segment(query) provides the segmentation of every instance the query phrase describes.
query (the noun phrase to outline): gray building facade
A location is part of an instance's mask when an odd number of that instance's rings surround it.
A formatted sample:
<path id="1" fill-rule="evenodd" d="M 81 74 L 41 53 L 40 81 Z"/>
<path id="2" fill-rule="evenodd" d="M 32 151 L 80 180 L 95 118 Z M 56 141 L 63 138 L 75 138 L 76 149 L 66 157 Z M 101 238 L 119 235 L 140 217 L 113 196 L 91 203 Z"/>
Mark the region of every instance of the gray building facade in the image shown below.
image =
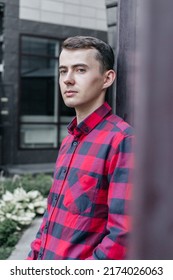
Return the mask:
<path id="1" fill-rule="evenodd" d="M 57 67 L 60 47 L 63 40 L 68 36 L 83 35 L 95 36 L 106 41 L 108 40 L 107 31 L 107 15 L 105 1 L 103 0 L 88 1 L 68 0 L 63 1 L 59 0 L 0 0 L 0 108 L 1 112 L 0 117 L 0 165 L 6 166 L 11 165 L 55 162 L 59 146 L 66 133 L 66 127 L 73 116 L 74 112 L 64 106 L 59 92 Z"/>

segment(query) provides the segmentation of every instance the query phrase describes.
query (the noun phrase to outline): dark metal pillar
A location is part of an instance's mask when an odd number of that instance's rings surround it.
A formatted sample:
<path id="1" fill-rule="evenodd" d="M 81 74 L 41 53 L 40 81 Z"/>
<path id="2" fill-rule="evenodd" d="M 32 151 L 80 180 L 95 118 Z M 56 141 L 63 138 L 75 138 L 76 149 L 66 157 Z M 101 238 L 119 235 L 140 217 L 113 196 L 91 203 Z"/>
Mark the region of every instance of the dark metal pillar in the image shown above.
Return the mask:
<path id="1" fill-rule="evenodd" d="M 133 124 L 134 120 L 133 111 L 134 89 L 134 69 L 133 71 L 134 65 L 135 44 L 136 28 L 135 29 L 136 21 L 136 0 L 119 0 L 118 7 L 119 7 L 118 26 L 118 35 L 117 58 L 117 83 L 116 106 L 116 113 L 124 119 Z"/>
<path id="2" fill-rule="evenodd" d="M 137 133 L 136 160 L 136 178 L 135 183 L 133 212 L 134 216 L 130 258 L 137 259 L 173 259 L 173 79 L 172 75 L 173 71 L 173 16 L 172 18 L 173 2 L 170 0 L 155 0 L 151 1 L 147 0 L 138 0 L 137 5 L 138 9 L 137 14 L 137 54 L 138 68 L 136 72 L 136 79 L 137 83 L 136 90 L 136 105 L 135 122 Z"/>

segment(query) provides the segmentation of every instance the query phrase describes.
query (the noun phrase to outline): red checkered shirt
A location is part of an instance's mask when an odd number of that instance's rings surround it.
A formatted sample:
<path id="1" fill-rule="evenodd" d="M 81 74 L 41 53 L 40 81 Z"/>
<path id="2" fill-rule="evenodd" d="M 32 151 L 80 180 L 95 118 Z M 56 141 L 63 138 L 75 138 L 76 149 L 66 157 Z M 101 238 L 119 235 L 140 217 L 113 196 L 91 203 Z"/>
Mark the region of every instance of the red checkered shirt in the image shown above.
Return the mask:
<path id="1" fill-rule="evenodd" d="M 67 259 L 71 260 L 98 259 L 125 259 L 127 251 L 127 241 L 130 225 L 129 205 L 132 182 L 130 173 L 133 169 L 133 152 L 132 147 L 133 131 L 131 127 L 119 117 L 112 114 L 110 106 L 106 102 L 77 126 L 76 117 L 68 127 L 69 134 L 62 143 L 56 163 L 53 183 L 48 198 L 47 210 L 44 215 L 42 223 L 35 239 L 32 243 L 28 259 L 48 260 L 62 260 Z"/>

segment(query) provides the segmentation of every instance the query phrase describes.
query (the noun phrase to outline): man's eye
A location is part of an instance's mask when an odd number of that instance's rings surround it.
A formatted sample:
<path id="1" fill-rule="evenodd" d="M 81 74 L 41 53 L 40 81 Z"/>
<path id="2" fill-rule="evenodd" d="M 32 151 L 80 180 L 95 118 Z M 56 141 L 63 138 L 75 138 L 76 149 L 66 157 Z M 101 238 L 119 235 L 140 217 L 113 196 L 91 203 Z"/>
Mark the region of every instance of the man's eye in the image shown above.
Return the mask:
<path id="1" fill-rule="evenodd" d="M 60 75 L 66 74 L 64 73 L 68 72 L 65 70 L 61 70 L 59 71 Z"/>
<path id="2" fill-rule="evenodd" d="M 78 67 L 77 72 L 82 73 L 86 72 L 87 71 L 83 68 L 79 68 Z"/>

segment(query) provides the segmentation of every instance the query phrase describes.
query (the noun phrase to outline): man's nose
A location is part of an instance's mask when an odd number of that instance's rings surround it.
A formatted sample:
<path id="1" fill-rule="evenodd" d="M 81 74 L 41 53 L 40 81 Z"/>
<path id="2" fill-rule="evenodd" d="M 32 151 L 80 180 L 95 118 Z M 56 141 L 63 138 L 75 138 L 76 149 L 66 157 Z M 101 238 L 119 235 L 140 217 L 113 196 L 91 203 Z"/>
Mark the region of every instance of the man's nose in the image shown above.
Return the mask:
<path id="1" fill-rule="evenodd" d="M 65 78 L 64 79 L 64 83 L 67 84 L 74 84 L 75 82 L 73 73 L 70 71 L 69 70 L 66 74 Z"/>

